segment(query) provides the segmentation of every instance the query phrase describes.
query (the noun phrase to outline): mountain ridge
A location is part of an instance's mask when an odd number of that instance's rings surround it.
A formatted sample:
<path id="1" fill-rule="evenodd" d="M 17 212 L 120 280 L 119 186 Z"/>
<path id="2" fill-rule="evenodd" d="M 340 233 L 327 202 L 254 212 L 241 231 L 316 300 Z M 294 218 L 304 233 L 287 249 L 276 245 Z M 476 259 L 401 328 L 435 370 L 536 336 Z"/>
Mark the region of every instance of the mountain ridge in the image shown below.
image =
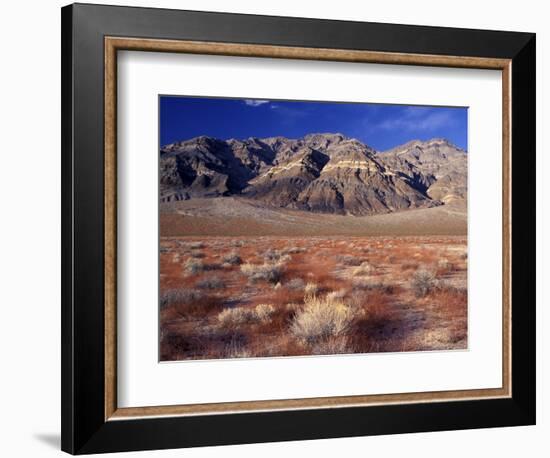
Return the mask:
<path id="1" fill-rule="evenodd" d="M 202 136 L 165 145 L 160 150 L 160 203 L 197 198 L 231 196 L 257 200 L 269 206 L 321 213 L 346 214 L 358 216 L 437 206 L 457 202 L 465 202 L 467 193 L 467 153 L 445 139 L 435 138 L 427 141 L 413 140 L 390 150 L 379 152 L 362 142 L 339 133 L 312 133 L 297 139 L 290 139 L 282 136 L 223 140 Z"/>

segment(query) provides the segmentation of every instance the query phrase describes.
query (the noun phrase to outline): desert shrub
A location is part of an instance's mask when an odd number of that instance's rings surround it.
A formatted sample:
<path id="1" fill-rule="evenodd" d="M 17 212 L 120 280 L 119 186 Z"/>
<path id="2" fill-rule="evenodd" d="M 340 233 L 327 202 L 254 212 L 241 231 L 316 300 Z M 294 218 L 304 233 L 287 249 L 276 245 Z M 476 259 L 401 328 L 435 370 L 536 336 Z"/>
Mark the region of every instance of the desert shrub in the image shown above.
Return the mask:
<path id="1" fill-rule="evenodd" d="M 251 282 L 262 281 L 267 281 L 274 284 L 278 283 L 281 280 L 284 268 L 281 264 L 270 264 L 268 263 L 260 265 L 247 263 L 241 265 L 241 272 L 247 276 Z"/>
<path id="2" fill-rule="evenodd" d="M 304 294 L 306 297 L 313 296 L 317 295 L 319 293 L 320 289 L 319 285 L 313 282 L 309 282 L 305 285 L 304 290 Z"/>
<path id="3" fill-rule="evenodd" d="M 284 263 L 288 262 L 291 258 L 290 254 L 286 254 L 281 251 L 270 249 L 263 254 L 263 257 L 266 263 Z"/>
<path id="4" fill-rule="evenodd" d="M 253 356 L 251 351 L 242 343 L 237 340 L 233 339 L 224 347 L 222 358 L 248 358 Z"/>
<path id="5" fill-rule="evenodd" d="M 222 258 L 225 264 L 226 263 L 232 265 L 239 265 L 242 263 L 242 259 L 236 251 L 233 251 L 228 254 L 224 256 Z"/>
<path id="6" fill-rule="evenodd" d="M 220 312 L 217 317 L 218 322 L 223 326 L 233 326 L 243 324 L 252 321 L 254 314 L 253 309 L 246 307 L 235 307 L 225 309 Z"/>
<path id="7" fill-rule="evenodd" d="M 245 245 L 244 241 L 240 240 L 234 240 L 231 244 L 231 246 L 236 247 L 241 247 Z"/>
<path id="8" fill-rule="evenodd" d="M 255 315 L 258 321 L 260 321 L 264 322 L 270 319 L 270 317 L 274 314 L 275 310 L 274 306 L 270 304 L 259 304 L 254 308 Z"/>
<path id="9" fill-rule="evenodd" d="M 161 292 L 160 299 L 160 307 L 165 308 L 173 304 L 180 304 L 184 305 L 188 304 L 202 300 L 204 296 L 200 291 L 193 289 L 175 288 L 177 289 L 169 289 L 165 291 Z"/>
<path id="10" fill-rule="evenodd" d="M 349 296 L 347 303 L 352 308 L 357 311 L 361 310 L 365 310 L 368 304 L 368 295 L 365 291 L 361 290 L 354 290 Z"/>
<path id="11" fill-rule="evenodd" d="M 451 262 L 450 261 L 445 259 L 442 259 L 437 262 L 437 266 L 436 273 L 439 275 L 443 275 L 453 271 L 457 270 L 455 265 Z"/>
<path id="12" fill-rule="evenodd" d="M 201 290 L 194 288 L 184 289 L 182 288 L 180 293 L 175 296 L 166 298 L 161 297 L 161 308 L 164 301 L 164 308 L 170 305 L 170 316 L 175 313 L 180 317 L 184 319 L 189 319 L 195 317 L 199 317 L 203 318 L 208 315 L 212 314 L 216 314 L 222 309 L 223 303 L 219 297 L 209 294 L 205 290 Z"/>
<path id="13" fill-rule="evenodd" d="M 191 249 L 201 249 L 205 248 L 205 244 L 202 242 L 193 242 L 189 245 Z"/>
<path id="14" fill-rule="evenodd" d="M 295 290 L 303 290 L 305 286 L 305 282 L 300 278 L 294 278 L 285 284 L 288 289 Z"/>
<path id="15" fill-rule="evenodd" d="M 195 259 L 204 258 L 205 256 L 202 252 L 198 251 L 191 251 L 190 256 Z"/>
<path id="16" fill-rule="evenodd" d="M 219 323 L 224 327 L 238 326 L 246 323 L 263 322 L 268 321 L 275 311 L 274 305 L 268 304 L 258 304 L 255 308 L 245 307 L 235 307 L 226 309 L 219 313 L 217 318 Z"/>
<path id="17" fill-rule="evenodd" d="M 362 262 L 361 264 L 353 269 L 353 275 L 356 276 L 364 276 L 369 275 L 372 271 L 372 266 L 367 262 Z"/>
<path id="18" fill-rule="evenodd" d="M 279 251 L 271 249 L 270 249 L 265 252 L 264 252 L 263 256 L 265 260 L 271 262 L 275 262 L 279 260 L 283 254 Z"/>
<path id="19" fill-rule="evenodd" d="M 347 293 L 348 292 L 344 289 L 339 289 L 341 290 L 333 291 L 329 292 L 326 297 L 327 297 L 327 300 L 334 301 L 343 300 Z"/>
<path id="20" fill-rule="evenodd" d="M 298 339 L 303 342 L 309 344 L 315 344 L 321 340 L 346 334 L 351 326 L 354 316 L 352 309 L 343 302 L 330 300 L 326 297 L 322 298 L 315 296 L 310 296 L 305 299 L 304 307 L 295 314 L 290 329 L 291 333 Z"/>
<path id="21" fill-rule="evenodd" d="M 292 258 L 289 254 L 283 254 L 279 259 L 277 262 L 279 264 L 285 264 L 289 262 Z"/>
<path id="22" fill-rule="evenodd" d="M 341 264 L 348 266 L 360 266 L 362 262 L 361 259 L 351 255 L 341 255 L 337 257 L 337 261 Z"/>
<path id="23" fill-rule="evenodd" d="M 434 289 L 439 292 L 455 294 L 460 295 L 467 295 L 467 288 L 454 285 L 444 280 L 434 281 Z"/>
<path id="24" fill-rule="evenodd" d="M 412 278 L 411 287 L 417 297 L 421 297 L 425 296 L 435 288 L 436 284 L 436 280 L 435 276 L 432 272 L 424 270 L 419 270 L 414 273 Z"/>
<path id="25" fill-rule="evenodd" d="M 211 277 L 200 280 L 197 284 L 198 287 L 204 289 L 220 289 L 225 287 L 225 282 L 220 278 L 216 276 L 211 276 Z"/>
<path id="26" fill-rule="evenodd" d="M 161 360 L 202 359 L 234 357 L 243 357 L 247 356 L 245 353 L 248 348 L 248 336 L 233 329 L 225 329 L 218 327 L 195 327 L 184 332 L 167 330 L 162 332 L 161 349 Z"/>
<path id="27" fill-rule="evenodd" d="M 286 310 L 292 312 L 301 308 L 301 304 L 295 303 L 287 303 L 285 306 Z"/>
<path id="28" fill-rule="evenodd" d="M 249 263 L 245 263 L 240 266 L 241 271 L 244 275 L 249 276 L 253 274 L 259 266 L 260 265 Z"/>
<path id="29" fill-rule="evenodd" d="M 189 259 L 185 264 L 185 269 L 188 273 L 192 274 L 196 274 L 201 272 L 205 270 L 205 266 L 203 262 L 201 260 L 195 259 Z"/>
<path id="30" fill-rule="evenodd" d="M 306 251 L 306 249 L 302 247 L 291 246 L 284 249 L 283 252 L 285 254 L 297 254 L 302 253 Z"/>
<path id="31" fill-rule="evenodd" d="M 377 290 L 373 290 L 369 291 L 357 291 L 350 295 L 346 303 L 353 309 L 358 320 L 362 320 L 363 324 L 367 321 L 369 325 L 380 324 L 387 323 L 392 313 L 392 307 L 388 305 L 392 303 L 385 294 Z"/>
<path id="32" fill-rule="evenodd" d="M 387 294 L 391 294 L 395 291 L 395 287 L 393 285 L 385 283 L 372 281 L 361 278 L 357 278 L 353 280 L 353 285 L 354 289 L 370 291 L 375 290 L 383 292 Z"/>
<path id="33" fill-rule="evenodd" d="M 350 353 L 354 353 L 353 348 L 350 346 L 348 336 L 339 336 L 337 337 L 333 337 L 323 340 L 318 341 L 312 346 L 311 351 L 312 354 L 323 355 L 339 354 Z"/>
<path id="34" fill-rule="evenodd" d="M 255 272 L 250 278 L 251 281 L 265 281 L 269 282 L 273 284 L 279 283 L 280 277 L 281 279 L 282 269 L 277 265 L 271 265 L 267 264 L 269 265 L 264 265 Z"/>

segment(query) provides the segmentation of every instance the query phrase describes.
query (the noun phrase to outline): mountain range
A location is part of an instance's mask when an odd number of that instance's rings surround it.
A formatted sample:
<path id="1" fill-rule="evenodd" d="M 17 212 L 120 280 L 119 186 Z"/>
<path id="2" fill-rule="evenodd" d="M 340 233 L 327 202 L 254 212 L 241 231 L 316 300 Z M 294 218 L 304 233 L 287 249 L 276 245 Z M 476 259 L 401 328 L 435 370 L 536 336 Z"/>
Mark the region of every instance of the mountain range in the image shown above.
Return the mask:
<path id="1" fill-rule="evenodd" d="M 445 139 L 437 138 L 426 141 L 415 140 L 390 150 L 379 152 L 358 140 L 337 133 L 309 134 L 298 140 L 279 137 L 219 140 L 206 135 L 163 146 L 160 150 L 160 204 L 190 199 L 229 196 L 252 200 L 269 207 L 284 208 L 313 212 L 361 216 L 453 204 L 465 205 L 467 194 L 467 153 Z"/>

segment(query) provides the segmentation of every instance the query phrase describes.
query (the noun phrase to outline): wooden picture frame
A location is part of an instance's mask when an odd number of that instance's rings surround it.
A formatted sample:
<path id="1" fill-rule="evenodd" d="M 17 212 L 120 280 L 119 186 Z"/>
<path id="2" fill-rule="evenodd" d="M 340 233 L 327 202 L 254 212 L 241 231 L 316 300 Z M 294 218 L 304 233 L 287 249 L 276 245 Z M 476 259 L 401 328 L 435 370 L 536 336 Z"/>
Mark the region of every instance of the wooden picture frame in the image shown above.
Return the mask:
<path id="1" fill-rule="evenodd" d="M 62 8 L 62 174 L 63 186 L 62 209 L 62 449 L 74 454 L 381 434 L 535 424 L 535 34 L 304 19 L 76 4 Z M 503 386 L 492 389 L 318 398 L 126 408 L 117 406 L 116 301 L 117 180 L 116 151 L 117 51 L 124 50 L 352 62 L 494 69 L 502 71 L 503 236 L 502 295 L 503 311 L 502 348 Z"/>

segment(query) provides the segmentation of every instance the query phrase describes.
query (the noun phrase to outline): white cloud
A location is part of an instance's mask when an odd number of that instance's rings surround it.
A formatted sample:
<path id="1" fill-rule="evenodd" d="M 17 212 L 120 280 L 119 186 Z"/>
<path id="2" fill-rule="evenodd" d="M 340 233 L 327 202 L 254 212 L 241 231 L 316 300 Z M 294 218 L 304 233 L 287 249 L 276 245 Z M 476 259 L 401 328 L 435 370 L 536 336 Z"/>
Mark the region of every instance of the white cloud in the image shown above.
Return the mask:
<path id="1" fill-rule="evenodd" d="M 439 128 L 446 125 L 450 125 L 454 123 L 454 119 L 448 111 L 436 111 L 420 107 L 409 107 L 401 116 L 382 122 L 379 127 L 386 130 L 424 131 L 428 131 Z"/>
<path id="2" fill-rule="evenodd" d="M 270 102 L 269 100 L 249 99 L 245 99 L 244 102 L 247 106 L 256 107 L 266 104 Z"/>

